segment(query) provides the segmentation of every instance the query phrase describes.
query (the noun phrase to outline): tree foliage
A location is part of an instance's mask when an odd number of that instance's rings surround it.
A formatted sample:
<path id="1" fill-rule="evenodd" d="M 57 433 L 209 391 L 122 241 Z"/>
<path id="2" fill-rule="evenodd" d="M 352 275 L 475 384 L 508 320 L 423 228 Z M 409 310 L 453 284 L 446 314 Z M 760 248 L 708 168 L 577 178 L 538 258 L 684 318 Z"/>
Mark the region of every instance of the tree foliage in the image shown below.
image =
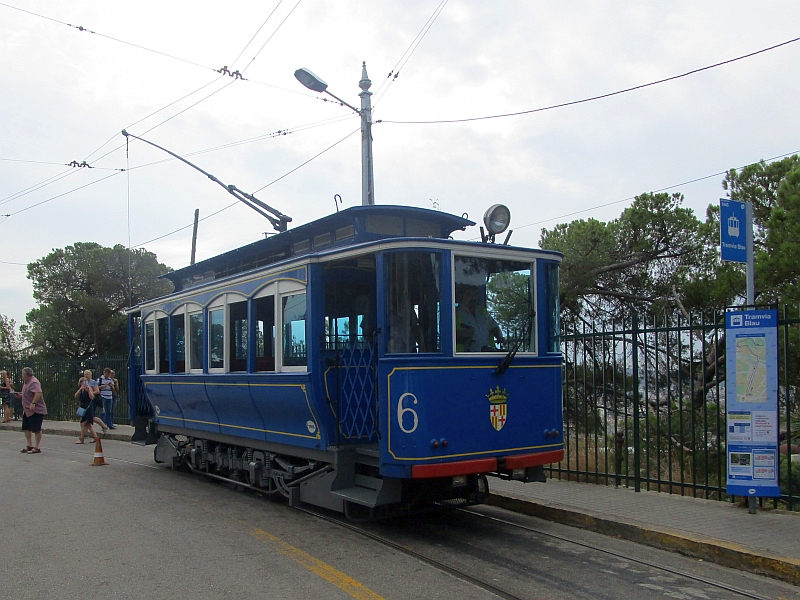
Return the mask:
<path id="1" fill-rule="evenodd" d="M 7 361 L 18 360 L 23 347 L 23 340 L 21 335 L 17 328 L 16 321 L 0 313 L 0 361 Z"/>
<path id="2" fill-rule="evenodd" d="M 158 263 L 156 255 L 143 249 L 130 250 L 120 245 L 110 248 L 94 243 L 80 242 L 62 249 L 57 249 L 41 259 L 28 265 L 28 278 L 32 281 L 34 298 L 39 305 L 28 313 L 25 332 L 34 351 L 43 354 L 53 354 L 83 359 L 94 355 L 126 352 L 126 337 L 125 318 L 121 311 L 127 306 L 168 293 L 172 283 L 156 278 L 170 270 L 165 265 Z"/>
<path id="3" fill-rule="evenodd" d="M 595 317 L 629 314 L 632 310 L 658 312 L 685 300 L 681 292 L 701 267 L 710 281 L 715 274 L 716 258 L 714 246 L 710 242 L 713 226 L 698 220 L 691 209 L 684 208 L 682 194 L 648 193 L 636 197 L 631 207 L 624 210 L 619 218 L 607 223 L 591 219 L 557 225 L 553 230 L 542 229 L 541 248 L 560 251 L 565 255 L 561 278 L 562 306 L 570 313 Z"/>

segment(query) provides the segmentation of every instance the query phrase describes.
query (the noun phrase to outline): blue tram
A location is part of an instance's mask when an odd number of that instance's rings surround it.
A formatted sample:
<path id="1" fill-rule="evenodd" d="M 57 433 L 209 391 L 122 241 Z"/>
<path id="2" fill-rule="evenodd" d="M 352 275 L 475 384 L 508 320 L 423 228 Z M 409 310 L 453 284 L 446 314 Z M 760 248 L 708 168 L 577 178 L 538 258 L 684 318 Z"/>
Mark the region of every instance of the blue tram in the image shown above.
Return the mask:
<path id="1" fill-rule="evenodd" d="M 544 480 L 543 465 L 563 459 L 558 288 L 559 253 L 489 243 L 452 240 L 451 233 L 476 224 L 466 218 L 431 210 L 396 206 L 356 206 L 165 275 L 175 285 L 172 293 L 128 309 L 132 353 L 129 397 L 136 420 L 135 442 L 155 444 L 155 460 L 288 498 L 291 504 L 307 503 L 354 515 L 399 512 L 434 503 L 480 502 L 488 493 L 487 475 L 526 481 Z"/>

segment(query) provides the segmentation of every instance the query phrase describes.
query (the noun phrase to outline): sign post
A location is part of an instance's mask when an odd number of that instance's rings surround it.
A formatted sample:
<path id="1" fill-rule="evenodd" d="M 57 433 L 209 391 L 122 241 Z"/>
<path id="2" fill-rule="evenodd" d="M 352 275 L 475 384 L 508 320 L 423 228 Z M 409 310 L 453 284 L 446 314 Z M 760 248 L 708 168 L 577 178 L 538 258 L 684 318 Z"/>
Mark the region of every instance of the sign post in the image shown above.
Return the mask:
<path id="1" fill-rule="evenodd" d="M 745 263 L 747 275 L 747 296 L 746 303 L 749 307 L 755 304 L 754 294 L 754 268 L 752 204 L 748 202 L 742 202 L 725 199 L 720 199 L 720 237 L 721 259 L 725 261 Z"/>
<path id="2" fill-rule="evenodd" d="M 755 514 L 755 498 L 760 497 L 780 497 L 778 439 L 778 310 L 748 310 L 726 312 L 726 369 L 727 495 L 749 497 L 751 514 Z"/>

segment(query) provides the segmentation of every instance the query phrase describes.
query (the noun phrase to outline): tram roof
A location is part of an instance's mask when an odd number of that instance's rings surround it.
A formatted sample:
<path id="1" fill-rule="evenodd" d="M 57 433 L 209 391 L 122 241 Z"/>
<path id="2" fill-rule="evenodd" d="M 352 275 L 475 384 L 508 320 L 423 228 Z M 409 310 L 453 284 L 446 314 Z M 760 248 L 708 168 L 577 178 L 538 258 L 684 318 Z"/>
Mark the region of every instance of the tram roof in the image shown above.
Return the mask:
<path id="1" fill-rule="evenodd" d="M 413 207 L 381 205 L 351 207 L 289 230 L 163 275 L 173 283 L 176 292 L 206 281 L 218 279 L 285 260 L 292 257 L 320 252 L 336 247 L 340 248 L 382 239 L 412 237 L 427 237 L 437 239 L 447 239 L 455 230 L 463 230 L 476 224 L 467 218 L 433 210 Z"/>

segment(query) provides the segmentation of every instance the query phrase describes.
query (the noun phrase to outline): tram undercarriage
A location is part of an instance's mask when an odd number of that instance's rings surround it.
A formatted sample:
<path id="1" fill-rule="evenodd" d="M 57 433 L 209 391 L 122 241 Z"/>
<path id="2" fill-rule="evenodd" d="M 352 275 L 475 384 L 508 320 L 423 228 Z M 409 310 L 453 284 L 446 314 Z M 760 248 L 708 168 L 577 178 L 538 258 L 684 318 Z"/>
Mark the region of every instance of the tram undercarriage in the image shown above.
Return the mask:
<path id="1" fill-rule="evenodd" d="M 327 452 L 328 460 L 302 457 L 180 434 L 159 432 L 154 454 L 155 462 L 168 464 L 174 469 L 186 470 L 272 496 L 287 498 L 291 507 L 305 503 L 343 513 L 350 519 L 386 518 L 430 509 L 437 506 L 464 506 L 484 503 L 489 493 L 486 475 L 480 474 L 430 479 L 400 479 L 383 477 L 379 475 L 377 450 L 369 447 L 347 447 Z"/>

